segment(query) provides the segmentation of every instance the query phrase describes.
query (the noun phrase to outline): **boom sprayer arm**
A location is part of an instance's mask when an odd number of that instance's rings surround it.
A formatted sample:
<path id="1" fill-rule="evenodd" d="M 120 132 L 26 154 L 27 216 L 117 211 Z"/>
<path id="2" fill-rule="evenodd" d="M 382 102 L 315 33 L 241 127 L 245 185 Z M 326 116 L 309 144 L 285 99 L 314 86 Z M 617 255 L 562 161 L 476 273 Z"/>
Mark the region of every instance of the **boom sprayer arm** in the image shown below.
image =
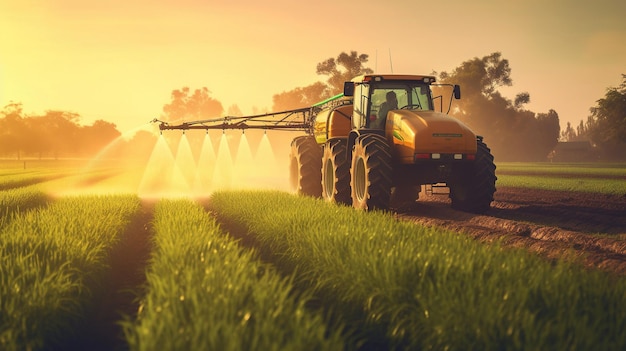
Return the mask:
<path id="1" fill-rule="evenodd" d="M 172 124 L 155 118 L 152 122 L 159 123 L 159 130 L 178 130 L 201 129 L 207 130 L 212 129 L 237 129 L 241 130 L 250 129 L 276 130 L 299 131 L 303 131 L 312 134 L 313 130 L 313 121 L 316 115 L 325 107 L 331 104 L 341 104 L 346 102 L 341 100 L 344 94 L 339 94 L 309 107 L 270 113 L 238 117 L 236 116 L 229 116 L 218 118 L 184 122 L 177 124 Z"/>
<path id="2" fill-rule="evenodd" d="M 241 130 L 250 129 L 279 130 L 301 131 L 310 132 L 312 127 L 311 119 L 315 112 L 313 107 L 286 111 L 248 116 L 239 117 L 231 116 L 220 118 L 184 122 L 177 124 L 171 124 L 167 122 L 155 119 L 151 122 L 155 123 L 159 123 L 159 130 L 179 130 L 202 129 L 206 130 L 213 129 L 237 129 Z"/>

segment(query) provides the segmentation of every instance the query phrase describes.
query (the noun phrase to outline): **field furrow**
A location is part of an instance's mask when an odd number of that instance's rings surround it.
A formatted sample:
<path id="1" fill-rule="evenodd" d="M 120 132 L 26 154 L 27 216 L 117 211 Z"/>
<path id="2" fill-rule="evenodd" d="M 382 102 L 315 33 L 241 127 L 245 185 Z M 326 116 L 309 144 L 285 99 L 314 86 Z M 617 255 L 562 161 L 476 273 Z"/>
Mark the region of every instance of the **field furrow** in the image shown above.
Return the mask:
<path id="1" fill-rule="evenodd" d="M 97 351 L 128 349 L 120 322 L 135 317 L 139 306 L 138 297 L 144 294 L 146 268 L 151 249 L 152 225 L 154 210 L 154 201 L 141 201 L 141 206 L 133 215 L 108 255 L 106 261 L 109 267 L 103 276 L 100 287 L 91 299 L 92 303 L 81 328 L 82 332 L 63 346 L 71 350 L 86 350 Z"/>

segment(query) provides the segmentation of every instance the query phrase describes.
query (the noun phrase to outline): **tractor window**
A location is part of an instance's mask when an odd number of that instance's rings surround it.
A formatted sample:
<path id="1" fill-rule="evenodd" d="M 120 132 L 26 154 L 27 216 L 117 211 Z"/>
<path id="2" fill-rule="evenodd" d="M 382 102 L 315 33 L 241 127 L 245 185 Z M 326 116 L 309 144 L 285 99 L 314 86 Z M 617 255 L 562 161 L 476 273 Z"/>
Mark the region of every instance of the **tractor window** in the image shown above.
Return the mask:
<path id="1" fill-rule="evenodd" d="M 372 91 L 371 100 L 371 114 L 378 116 L 381 106 L 385 103 L 387 94 L 391 92 L 395 93 L 398 107 L 405 105 L 408 100 L 407 95 L 407 91 L 406 87 L 400 87 L 398 88 L 377 88 Z M 386 117 L 385 115 L 380 117 Z"/>
<path id="2" fill-rule="evenodd" d="M 427 85 L 419 85 L 411 87 L 411 97 L 410 101 L 400 107 L 406 106 L 410 109 L 429 110 L 433 109 L 432 108 L 430 102 L 429 96 L 430 90 Z"/>
<path id="3" fill-rule="evenodd" d="M 374 85 L 370 91 L 370 100 L 369 127 L 374 128 L 383 129 L 388 112 L 395 109 L 426 110 L 432 110 L 432 105 L 430 96 L 430 88 L 427 84 L 412 82 L 406 82 L 399 81 L 395 82 L 385 82 Z M 388 94 L 394 93 L 397 101 L 397 106 L 392 106 L 392 104 L 386 103 Z"/>
<path id="4" fill-rule="evenodd" d="M 406 86 L 398 85 L 391 86 L 389 85 L 381 85 L 372 90 L 371 95 L 370 120 L 369 128 L 384 129 L 386 117 L 388 112 L 399 108 L 399 106 L 407 101 L 407 90 Z M 392 97 L 388 103 L 388 96 L 395 96 L 396 103 L 392 102 L 393 98 Z"/>
<path id="5" fill-rule="evenodd" d="M 363 128 L 368 126 L 369 122 L 369 109 L 371 109 L 371 101 L 369 98 L 368 94 L 370 90 L 369 85 L 365 84 L 359 84 L 355 86 L 354 101 L 354 114 L 356 118 L 353 118 L 352 122 L 354 128 Z"/>
<path id="6" fill-rule="evenodd" d="M 432 110 L 430 95 L 430 87 L 425 84 L 416 84 L 413 82 L 409 83 L 392 83 L 381 84 L 375 87 L 371 93 L 371 114 L 378 115 L 381 106 L 386 100 L 387 93 L 394 92 L 396 96 L 398 108 L 402 108 L 422 110 Z"/>

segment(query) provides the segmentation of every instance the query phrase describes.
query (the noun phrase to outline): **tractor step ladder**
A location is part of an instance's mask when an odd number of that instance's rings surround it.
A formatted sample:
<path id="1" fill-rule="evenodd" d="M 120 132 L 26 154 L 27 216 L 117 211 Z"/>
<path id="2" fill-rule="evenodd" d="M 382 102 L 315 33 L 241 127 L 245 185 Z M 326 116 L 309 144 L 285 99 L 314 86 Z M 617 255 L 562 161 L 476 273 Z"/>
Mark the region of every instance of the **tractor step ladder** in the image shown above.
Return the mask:
<path id="1" fill-rule="evenodd" d="M 429 184 L 423 185 L 424 189 L 423 191 L 429 196 L 434 195 L 449 195 L 450 191 L 450 190 L 446 183 L 436 183 L 434 184 Z"/>

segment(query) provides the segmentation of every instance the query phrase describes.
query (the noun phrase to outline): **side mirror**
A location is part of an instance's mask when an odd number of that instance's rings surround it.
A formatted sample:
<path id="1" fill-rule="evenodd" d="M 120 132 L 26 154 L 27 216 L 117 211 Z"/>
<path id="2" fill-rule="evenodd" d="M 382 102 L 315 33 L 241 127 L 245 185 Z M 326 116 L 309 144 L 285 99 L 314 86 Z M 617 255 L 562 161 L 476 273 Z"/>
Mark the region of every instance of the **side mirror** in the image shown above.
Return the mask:
<path id="1" fill-rule="evenodd" d="M 344 96 L 354 96 L 355 86 L 354 82 L 344 82 L 344 93 L 343 91 Z"/>
<path id="2" fill-rule="evenodd" d="M 456 99 L 460 99 L 461 97 L 461 93 L 460 86 L 458 85 L 454 85 L 453 92 L 454 98 Z"/>

